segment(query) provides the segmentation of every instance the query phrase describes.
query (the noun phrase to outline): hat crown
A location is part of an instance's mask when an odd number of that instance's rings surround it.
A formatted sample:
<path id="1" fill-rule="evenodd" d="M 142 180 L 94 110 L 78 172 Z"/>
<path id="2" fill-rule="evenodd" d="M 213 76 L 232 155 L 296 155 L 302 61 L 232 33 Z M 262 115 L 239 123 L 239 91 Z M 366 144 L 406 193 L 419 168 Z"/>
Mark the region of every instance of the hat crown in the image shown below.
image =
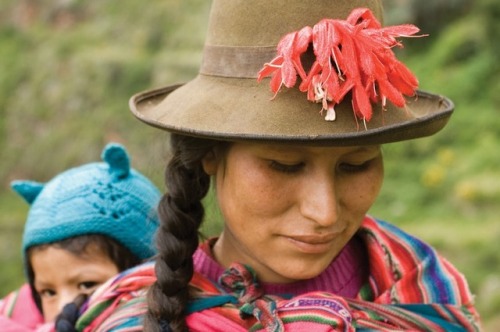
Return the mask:
<path id="1" fill-rule="evenodd" d="M 105 162 L 90 163 L 64 171 L 45 184 L 28 181 L 16 181 L 12 183 L 13 190 L 20 194 L 31 205 L 23 235 L 23 252 L 31 246 L 51 243 L 77 236 L 89 234 L 101 234 L 112 238 L 127 248 L 140 259 L 148 258 L 155 254 L 153 242 L 154 234 L 159 224 L 156 208 L 161 193 L 150 180 L 132 168 L 125 148 L 117 144 L 108 144 L 103 151 L 102 158 Z"/>
<path id="2" fill-rule="evenodd" d="M 346 146 L 382 144 L 432 135 L 443 128 L 453 111 L 453 103 L 445 97 L 415 90 L 418 80 L 391 55 L 383 54 L 383 69 L 381 60 L 374 58 L 395 46 L 386 43 L 394 37 L 415 34 L 405 28 L 387 29 L 372 43 L 382 21 L 382 0 L 213 0 L 199 75 L 185 85 L 172 85 L 136 94 L 130 100 L 131 110 L 137 118 L 151 125 L 171 132 L 215 139 L 273 141 Z M 347 24 L 358 27 L 343 29 L 340 38 L 327 38 L 327 24 L 337 26 Z M 371 13 L 354 23 L 347 21 L 366 9 Z M 331 48 L 323 47 L 315 48 L 314 37 L 322 46 L 337 45 Z M 273 67 L 280 70 L 260 75 Z M 353 35 L 362 46 L 350 41 Z M 297 68 L 297 63 L 304 61 L 304 66 Z M 344 69 L 336 65 L 349 63 Z M 341 42 L 345 42 L 348 47 L 343 48 Z M 367 20 L 368 15 L 377 18 Z M 374 46 L 378 52 L 371 52 Z M 310 30 L 314 33 L 301 33 Z"/>
<path id="3" fill-rule="evenodd" d="M 266 0 L 250 1 L 246 0 L 213 0 L 207 33 L 206 45 L 219 46 L 238 46 L 242 47 L 275 46 L 283 35 L 306 26 L 312 26 L 324 18 L 337 19 L 345 19 L 354 8 L 364 7 L 370 9 L 381 23 L 382 21 L 382 6 L 380 1 L 376 0 L 277 0 L 270 1 Z"/>

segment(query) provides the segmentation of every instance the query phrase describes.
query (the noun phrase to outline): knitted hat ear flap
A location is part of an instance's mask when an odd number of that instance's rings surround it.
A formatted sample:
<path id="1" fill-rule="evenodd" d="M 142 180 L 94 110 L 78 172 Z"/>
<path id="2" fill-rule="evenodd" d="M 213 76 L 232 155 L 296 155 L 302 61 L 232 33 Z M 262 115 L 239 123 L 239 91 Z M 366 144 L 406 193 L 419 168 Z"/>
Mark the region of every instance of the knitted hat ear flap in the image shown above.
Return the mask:
<path id="1" fill-rule="evenodd" d="M 112 143 L 106 146 L 101 155 L 102 160 L 109 164 L 110 168 L 109 171 L 113 174 L 119 179 L 125 178 L 129 175 L 130 171 L 130 161 L 127 153 L 121 145 Z"/>
<path id="2" fill-rule="evenodd" d="M 33 202 L 38 196 L 43 189 L 44 188 L 44 184 L 34 181 L 28 181 L 19 180 L 11 182 L 11 188 L 23 198 L 27 203 L 32 204 Z"/>

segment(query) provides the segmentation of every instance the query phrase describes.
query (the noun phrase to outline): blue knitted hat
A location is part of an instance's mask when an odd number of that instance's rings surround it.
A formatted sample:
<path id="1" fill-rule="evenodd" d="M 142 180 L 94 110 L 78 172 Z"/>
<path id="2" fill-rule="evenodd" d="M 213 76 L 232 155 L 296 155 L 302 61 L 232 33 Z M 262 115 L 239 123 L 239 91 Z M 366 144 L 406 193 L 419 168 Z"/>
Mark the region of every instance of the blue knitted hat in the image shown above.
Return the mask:
<path id="1" fill-rule="evenodd" d="M 89 234 L 99 234 L 111 237 L 141 259 L 149 258 L 156 253 L 154 246 L 154 235 L 159 223 L 156 209 L 161 193 L 150 180 L 130 167 L 130 162 L 125 148 L 118 144 L 111 143 L 104 148 L 101 157 L 105 162 L 87 164 L 67 170 L 44 184 L 32 181 L 13 181 L 11 187 L 31 205 L 24 231 L 22 249 L 24 253 L 32 246 L 56 242 L 72 237 Z"/>

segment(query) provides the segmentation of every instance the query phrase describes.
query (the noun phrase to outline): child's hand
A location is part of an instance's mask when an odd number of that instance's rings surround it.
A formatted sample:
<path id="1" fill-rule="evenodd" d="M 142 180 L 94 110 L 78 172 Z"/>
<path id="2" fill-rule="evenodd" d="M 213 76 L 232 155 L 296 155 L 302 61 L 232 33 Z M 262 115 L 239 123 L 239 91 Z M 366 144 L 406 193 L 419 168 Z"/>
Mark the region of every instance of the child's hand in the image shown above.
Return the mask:
<path id="1" fill-rule="evenodd" d="M 65 305 L 62 310 L 60 314 L 56 317 L 55 326 L 55 330 L 58 332 L 78 332 L 75 328 L 75 324 L 79 316 L 80 309 L 83 304 L 87 300 L 88 296 L 84 294 L 80 294 L 80 295 L 76 297 L 74 301 Z"/>

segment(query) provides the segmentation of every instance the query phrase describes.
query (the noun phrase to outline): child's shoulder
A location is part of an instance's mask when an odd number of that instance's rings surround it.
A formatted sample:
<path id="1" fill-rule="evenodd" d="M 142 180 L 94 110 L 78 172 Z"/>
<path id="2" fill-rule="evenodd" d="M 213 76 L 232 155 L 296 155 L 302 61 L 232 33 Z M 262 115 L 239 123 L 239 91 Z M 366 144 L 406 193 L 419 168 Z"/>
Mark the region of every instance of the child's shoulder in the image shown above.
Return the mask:
<path id="1" fill-rule="evenodd" d="M 31 290 L 29 284 L 24 284 L 23 286 L 4 297 L 0 302 L 0 316 L 8 319 L 8 321 L 3 319 L 0 328 L 4 324 L 18 323 L 24 327 L 33 329 L 35 328 L 44 322 L 43 317 L 38 309 L 32 296 Z"/>

